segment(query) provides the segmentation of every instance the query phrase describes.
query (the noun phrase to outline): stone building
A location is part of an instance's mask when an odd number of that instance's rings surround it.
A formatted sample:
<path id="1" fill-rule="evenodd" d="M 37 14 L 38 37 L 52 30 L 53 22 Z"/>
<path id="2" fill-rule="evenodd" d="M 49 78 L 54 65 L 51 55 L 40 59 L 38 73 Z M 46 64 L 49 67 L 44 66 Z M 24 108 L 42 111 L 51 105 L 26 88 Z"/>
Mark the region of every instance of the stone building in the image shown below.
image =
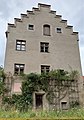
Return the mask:
<path id="1" fill-rule="evenodd" d="M 63 69 L 69 71 L 70 71 L 70 68 L 72 68 L 72 70 L 77 70 L 80 74 L 80 76 L 82 76 L 80 59 L 79 48 L 79 43 L 78 32 L 73 32 L 73 26 L 67 25 L 67 20 L 63 20 L 61 15 L 57 15 L 56 12 L 56 11 L 51 10 L 51 5 L 44 4 L 38 3 L 38 8 L 33 7 L 31 12 L 28 9 L 26 14 L 21 14 L 21 18 L 14 18 L 14 24 L 8 23 L 8 28 L 6 32 L 7 43 L 6 48 L 5 61 L 4 68 L 6 73 L 11 73 L 14 77 L 14 81 L 16 82 L 13 82 L 11 90 L 11 93 L 20 92 L 21 92 L 20 89 L 21 84 L 15 75 L 19 75 L 19 74 L 23 73 L 27 74 L 32 72 L 35 73 L 49 72 L 49 71 L 57 69 Z M 81 83 L 80 85 L 79 83 L 80 102 L 82 103 L 81 93 L 82 89 L 82 79 L 81 77 L 78 82 Z M 38 98 L 39 93 L 35 93 L 34 96 L 37 95 Z M 64 101 L 65 103 L 63 104 L 66 104 L 66 99 Z M 45 92 L 42 92 L 42 96 L 44 93 Z M 45 106 L 45 104 L 42 105 Z"/>

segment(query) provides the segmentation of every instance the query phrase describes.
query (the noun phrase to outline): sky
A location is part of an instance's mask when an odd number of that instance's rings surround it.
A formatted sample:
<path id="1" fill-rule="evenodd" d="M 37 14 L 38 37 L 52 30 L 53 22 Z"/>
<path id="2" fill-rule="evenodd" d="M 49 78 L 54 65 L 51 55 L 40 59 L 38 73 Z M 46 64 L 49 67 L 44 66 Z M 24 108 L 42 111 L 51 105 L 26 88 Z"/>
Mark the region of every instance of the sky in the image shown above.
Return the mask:
<path id="1" fill-rule="evenodd" d="M 6 43 L 5 32 L 7 29 L 7 23 L 14 23 L 14 18 L 20 18 L 20 14 L 22 13 L 26 13 L 27 10 L 32 10 L 32 7 L 38 7 L 38 3 L 48 4 L 51 5 L 51 9 L 56 11 L 56 14 L 58 14 L 62 15 L 62 19 L 64 19 L 68 20 L 68 25 L 72 25 L 73 26 L 73 30 L 79 32 L 79 46 L 81 62 L 82 70 L 84 76 L 84 0 L 0 0 L 0 66 L 2 65 L 4 67 L 5 51 L 6 47 Z"/>

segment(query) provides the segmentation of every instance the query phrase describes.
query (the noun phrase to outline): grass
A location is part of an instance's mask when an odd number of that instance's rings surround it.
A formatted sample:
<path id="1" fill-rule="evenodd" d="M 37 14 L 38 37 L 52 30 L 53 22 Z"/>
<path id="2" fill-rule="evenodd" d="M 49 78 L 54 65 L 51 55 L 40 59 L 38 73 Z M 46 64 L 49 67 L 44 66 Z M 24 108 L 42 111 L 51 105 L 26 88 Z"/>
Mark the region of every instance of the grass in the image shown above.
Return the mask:
<path id="1" fill-rule="evenodd" d="M 75 109 L 71 109 L 67 111 L 32 111 L 30 110 L 27 112 L 20 113 L 19 111 L 13 111 L 15 110 L 8 111 L 0 110 L 0 118 L 38 118 L 40 119 L 45 118 L 58 119 L 62 118 L 61 119 L 65 118 L 69 119 L 67 118 L 79 118 L 84 119 L 84 109 L 83 108 L 79 109 L 81 108 L 73 108 Z"/>

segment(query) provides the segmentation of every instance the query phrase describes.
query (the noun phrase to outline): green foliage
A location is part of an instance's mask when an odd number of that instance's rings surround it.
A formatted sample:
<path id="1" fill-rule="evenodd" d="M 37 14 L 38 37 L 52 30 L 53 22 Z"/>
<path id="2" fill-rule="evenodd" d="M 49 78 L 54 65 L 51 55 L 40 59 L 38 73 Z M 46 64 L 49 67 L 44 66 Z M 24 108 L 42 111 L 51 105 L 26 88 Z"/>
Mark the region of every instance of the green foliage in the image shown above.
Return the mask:
<path id="1" fill-rule="evenodd" d="M 23 95 L 19 95 L 13 94 L 12 97 L 4 97 L 3 100 L 3 104 L 7 105 L 6 106 L 6 109 L 4 110 L 9 110 L 11 106 L 12 109 L 13 107 L 21 112 L 29 111 L 27 110 L 30 109 L 30 102 L 29 102 L 27 97 L 26 99 Z"/>
<path id="2" fill-rule="evenodd" d="M 28 100 L 28 104 L 29 102 L 31 106 L 32 105 L 33 99 L 32 97 L 34 96 L 32 95 L 34 91 L 37 91 L 42 90 L 47 91 L 48 90 L 49 80 L 47 77 L 48 77 L 46 74 L 40 75 L 34 73 L 30 73 L 30 74 L 26 76 L 26 81 L 25 79 L 23 83 L 22 81 L 22 89 L 21 87 L 22 93 L 22 97 L 23 95 L 26 100 L 27 102 Z"/>
<path id="3" fill-rule="evenodd" d="M 61 69 L 57 69 L 57 70 L 52 71 L 54 70 L 50 71 L 49 76 L 53 79 L 55 79 L 59 81 L 62 80 L 68 80 L 69 78 L 69 73 L 68 72 Z"/>
<path id="4" fill-rule="evenodd" d="M 70 107 L 73 108 L 74 108 L 79 106 L 79 102 L 77 101 L 73 101 L 70 103 Z"/>
<path id="5" fill-rule="evenodd" d="M 79 76 L 79 72 L 76 70 L 74 70 L 70 72 L 70 80 L 78 80 Z"/>
<path id="6" fill-rule="evenodd" d="M 0 68 L 0 81 L 4 81 L 5 77 L 4 69 L 1 67 Z"/>
<path id="7" fill-rule="evenodd" d="M 12 95 L 12 97 L 10 98 L 5 98 L 3 99 L 4 105 L 5 103 L 10 105 L 11 106 L 15 106 L 15 109 L 18 109 L 20 111 L 28 111 L 29 108 L 32 107 L 33 99 L 33 92 L 36 91 L 42 90 L 46 92 L 47 93 L 46 97 L 51 104 L 52 100 L 52 96 L 54 96 L 53 92 L 50 92 L 49 90 L 50 84 L 50 80 L 51 82 L 54 78 L 54 80 L 59 82 L 57 82 L 58 84 L 62 83 L 62 80 L 66 80 L 64 81 L 68 80 L 77 79 L 75 78 L 77 77 L 77 73 L 76 72 L 72 72 L 75 73 L 74 75 L 71 73 L 67 73 L 69 72 L 59 69 L 58 70 L 50 71 L 49 73 L 45 74 L 41 74 L 31 73 L 27 75 L 23 75 L 22 78 L 25 80 L 22 82 L 22 86 L 21 88 L 22 94 L 20 95 Z M 74 78 L 75 74 L 76 76 L 76 77 L 75 76 Z M 61 90 L 60 88 L 59 91 Z"/>
<path id="8" fill-rule="evenodd" d="M 4 83 L 5 77 L 4 69 L 1 67 L 0 68 L 0 95 L 3 96 L 5 92 L 6 94 L 7 90 L 7 89 Z"/>
<path id="9" fill-rule="evenodd" d="M 10 118 L 19 118 L 26 119 L 24 118 L 28 119 L 31 118 L 40 120 L 43 119 L 47 119 L 45 120 L 52 119 L 60 119 L 58 120 L 63 119 L 73 119 L 71 120 L 76 119 L 82 119 L 80 120 L 84 119 L 84 108 L 75 108 L 65 111 L 35 111 L 35 112 L 31 110 L 27 111 L 29 112 L 23 112 L 25 113 L 21 112 L 20 112 L 16 110 L 7 111 L 1 110 L 0 111 L 0 118 L 4 118 L 2 119 L 7 118 L 9 119 Z"/>

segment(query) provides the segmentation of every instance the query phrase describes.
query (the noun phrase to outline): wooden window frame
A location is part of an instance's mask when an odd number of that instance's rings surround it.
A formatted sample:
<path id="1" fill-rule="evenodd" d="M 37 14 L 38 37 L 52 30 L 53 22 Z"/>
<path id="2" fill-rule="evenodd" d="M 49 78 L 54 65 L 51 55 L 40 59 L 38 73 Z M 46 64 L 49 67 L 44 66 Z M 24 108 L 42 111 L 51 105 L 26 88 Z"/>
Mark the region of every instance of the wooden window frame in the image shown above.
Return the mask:
<path id="1" fill-rule="evenodd" d="M 49 73 L 50 70 L 50 66 L 48 65 L 41 65 L 41 73 Z"/>
<path id="2" fill-rule="evenodd" d="M 45 42 L 40 42 L 40 52 L 49 53 L 49 43 Z"/>
<path id="3" fill-rule="evenodd" d="M 14 66 L 14 75 L 17 75 L 24 74 L 24 72 L 25 64 L 21 64 L 15 63 Z"/>

